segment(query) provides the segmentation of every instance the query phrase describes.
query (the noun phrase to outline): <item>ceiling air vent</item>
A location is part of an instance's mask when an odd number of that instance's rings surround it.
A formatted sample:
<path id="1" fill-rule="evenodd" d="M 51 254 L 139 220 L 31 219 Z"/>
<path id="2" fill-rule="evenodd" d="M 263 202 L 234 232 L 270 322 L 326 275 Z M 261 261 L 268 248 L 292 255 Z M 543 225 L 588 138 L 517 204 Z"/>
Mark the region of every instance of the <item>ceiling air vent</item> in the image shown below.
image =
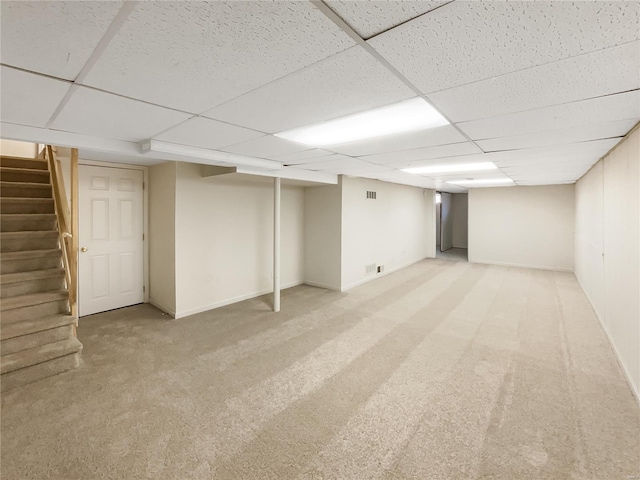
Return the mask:
<path id="1" fill-rule="evenodd" d="M 376 192 L 374 191 L 367 191 L 366 193 L 367 197 L 365 198 L 370 199 L 376 199 Z"/>

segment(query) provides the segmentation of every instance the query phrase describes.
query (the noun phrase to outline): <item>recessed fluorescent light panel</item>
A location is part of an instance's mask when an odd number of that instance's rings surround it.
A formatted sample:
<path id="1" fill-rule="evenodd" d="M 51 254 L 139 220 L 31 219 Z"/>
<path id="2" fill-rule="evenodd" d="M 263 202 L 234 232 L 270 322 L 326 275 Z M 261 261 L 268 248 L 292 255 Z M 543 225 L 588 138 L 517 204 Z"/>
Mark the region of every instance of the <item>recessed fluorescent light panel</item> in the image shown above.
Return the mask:
<path id="1" fill-rule="evenodd" d="M 477 179 L 469 180 L 465 179 L 459 180 L 451 180 L 446 182 L 454 185 L 467 186 L 493 185 L 512 184 L 513 180 L 509 178 L 498 178 L 496 179 Z"/>
<path id="2" fill-rule="evenodd" d="M 298 128 L 275 134 L 279 137 L 296 142 L 317 147 L 340 144 L 395 134 L 426 129 L 449 124 L 446 119 L 423 99 L 418 97 L 401 102 L 317 124 Z"/>
<path id="3" fill-rule="evenodd" d="M 492 170 L 497 169 L 496 165 L 492 162 L 477 162 L 479 163 L 460 164 L 436 165 L 417 167 L 402 169 L 404 172 L 416 174 L 444 174 L 449 173 L 470 172 Z"/>

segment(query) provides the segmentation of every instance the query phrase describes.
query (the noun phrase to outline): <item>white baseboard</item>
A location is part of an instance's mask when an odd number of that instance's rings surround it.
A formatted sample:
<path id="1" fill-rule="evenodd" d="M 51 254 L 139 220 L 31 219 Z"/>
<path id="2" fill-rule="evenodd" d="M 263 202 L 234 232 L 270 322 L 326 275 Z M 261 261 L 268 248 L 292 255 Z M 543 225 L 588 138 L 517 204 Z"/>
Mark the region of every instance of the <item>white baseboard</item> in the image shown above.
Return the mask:
<path id="1" fill-rule="evenodd" d="M 342 293 L 343 292 L 374 280 L 381 277 L 392 273 L 415 264 L 431 257 L 424 257 L 401 265 L 385 271 L 378 274 L 372 275 L 363 279 L 341 288 Z"/>
<path id="2" fill-rule="evenodd" d="M 333 286 L 316 282 L 304 281 L 304 284 L 309 286 L 321 288 L 334 291 L 340 291 L 340 288 Z"/>
<path id="3" fill-rule="evenodd" d="M 178 319 L 204 312 L 228 305 L 264 295 L 272 292 L 272 289 L 266 289 L 264 290 L 241 295 L 191 309 L 178 312 L 175 313 L 174 318 Z M 304 283 L 301 281 L 295 281 L 281 286 L 281 290 L 294 287 Z"/>
<path id="4" fill-rule="evenodd" d="M 149 299 L 149 303 L 157 308 L 162 311 L 170 315 L 175 318 L 175 316 L 176 312 L 174 310 L 170 309 L 154 299 L 150 298 Z"/>
<path id="5" fill-rule="evenodd" d="M 579 277 L 576 275 L 577 280 L 595 315 L 599 322 L 616 357 L 616 359 L 622 370 L 639 406 L 640 406 L 640 393 L 639 386 L 634 385 L 632 378 L 619 352 L 605 323 L 598 312 L 593 303 L 582 283 Z"/>
<path id="6" fill-rule="evenodd" d="M 556 267 L 540 265 L 533 265 L 512 263 L 485 261 L 472 260 L 468 259 L 469 263 L 475 263 L 477 264 L 492 265 L 510 267 L 523 268 L 553 271 L 568 272 L 572 273 L 575 271 L 572 269 L 560 268 Z"/>

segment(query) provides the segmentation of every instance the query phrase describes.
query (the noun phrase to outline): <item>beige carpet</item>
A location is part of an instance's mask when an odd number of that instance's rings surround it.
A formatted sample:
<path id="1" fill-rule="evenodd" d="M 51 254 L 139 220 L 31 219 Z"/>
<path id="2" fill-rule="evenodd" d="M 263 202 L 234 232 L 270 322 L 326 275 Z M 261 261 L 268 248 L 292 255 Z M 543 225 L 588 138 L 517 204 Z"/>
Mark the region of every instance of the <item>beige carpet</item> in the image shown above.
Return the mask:
<path id="1" fill-rule="evenodd" d="M 270 313 L 268 296 L 174 321 L 147 304 L 81 319 L 79 336 L 84 348 L 82 368 L 2 395 L 2 479 L 341 479 L 613 479 L 630 480 L 640 476 L 640 411 L 600 327 L 572 274 L 428 260 L 342 294 L 305 286 L 284 291 L 281 314 Z"/>

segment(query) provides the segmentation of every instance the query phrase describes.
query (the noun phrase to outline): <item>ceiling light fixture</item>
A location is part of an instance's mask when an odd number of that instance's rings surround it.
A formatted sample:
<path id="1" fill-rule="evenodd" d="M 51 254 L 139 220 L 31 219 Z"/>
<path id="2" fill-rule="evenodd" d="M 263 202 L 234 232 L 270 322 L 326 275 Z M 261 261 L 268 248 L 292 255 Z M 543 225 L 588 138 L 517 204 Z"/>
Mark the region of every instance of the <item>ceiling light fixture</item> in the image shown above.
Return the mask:
<path id="1" fill-rule="evenodd" d="M 477 162 L 479 163 L 459 164 L 455 164 L 445 165 L 447 164 L 425 166 L 402 169 L 402 171 L 409 173 L 418 174 L 450 173 L 469 172 L 491 170 L 497 169 L 497 166 L 492 162 Z"/>
<path id="2" fill-rule="evenodd" d="M 446 182 L 454 185 L 466 186 L 483 185 L 495 185 L 510 184 L 514 183 L 512 179 L 508 178 L 497 178 L 495 179 L 472 179 L 450 180 Z"/>
<path id="3" fill-rule="evenodd" d="M 317 147 L 340 144 L 395 134 L 431 128 L 448 124 L 447 120 L 421 97 L 416 97 L 408 100 L 363 112 L 308 126 L 298 128 L 275 134 L 275 136 L 296 142 Z"/>

